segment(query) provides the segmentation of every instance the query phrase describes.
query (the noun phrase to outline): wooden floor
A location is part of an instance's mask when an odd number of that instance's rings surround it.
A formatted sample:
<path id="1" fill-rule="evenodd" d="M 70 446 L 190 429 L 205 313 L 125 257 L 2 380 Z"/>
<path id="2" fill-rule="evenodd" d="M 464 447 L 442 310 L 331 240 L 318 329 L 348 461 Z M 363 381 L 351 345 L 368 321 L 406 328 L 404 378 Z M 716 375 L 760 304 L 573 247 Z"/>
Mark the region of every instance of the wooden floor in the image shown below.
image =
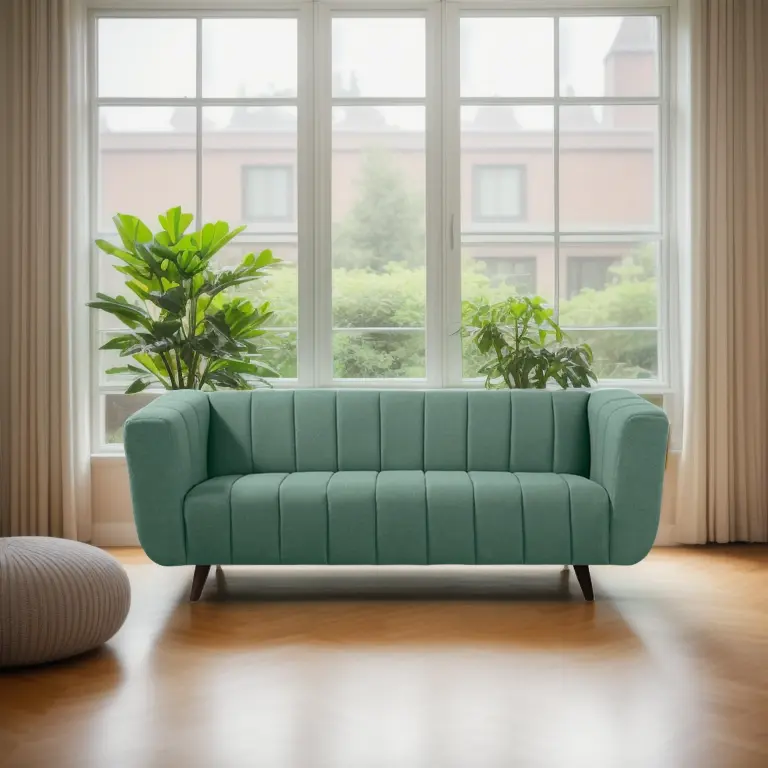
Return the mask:
<path id="1" fill-rule="evenodd" d="M 593 568 L 597 603 L 585 604 L 573 574 L 554 568 L 323 571 L 227 568 L 211 576 L 199 604 L 187 603 L 192 568 L 164 569 L 148 563 L 139 551 L 115 551 L 128 570 L 133 588 L 133 605 L 125 627 L 104 650 L 66 663 L 0 675 L 0 765 L 4 767 L 117 768 L 191 767 L 478 768 L 501 766 L 764 768 L 768 765 L 768 547 L 660 550 L 635 568 Z"/>

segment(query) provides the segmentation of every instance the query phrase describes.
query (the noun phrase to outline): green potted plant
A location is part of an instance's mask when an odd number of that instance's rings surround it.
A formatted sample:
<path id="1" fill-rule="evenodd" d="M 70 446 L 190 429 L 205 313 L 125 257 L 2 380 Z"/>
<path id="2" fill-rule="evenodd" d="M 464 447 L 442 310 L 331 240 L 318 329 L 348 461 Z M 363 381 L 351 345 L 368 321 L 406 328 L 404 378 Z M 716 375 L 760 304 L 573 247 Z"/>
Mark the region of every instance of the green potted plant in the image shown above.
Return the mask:
<path id="1" fill-rule="evenodd" d="M 175 207 L 158 217 L 162 229 L 155 234 L 137 217 L 120 213 L 113 218 L 122 247 L 104 240 L 95 241 L 98 248 L 122 262 L 114 267 L 126 276 L 125 287 L 133 294 L 130 301 L 123 295 L 112 297 L 100 292 L 88 306 L 111 314 L 126 327 L 126 332 L 112 338 L 102 346 L 101 350 L 118 350 L 121 357 L 131 358 L 133 363 L 108 369 L 107 374 L 134 374 L 135 378 L 126 389 L 126 394 L 138 393 L 157 381 L 166 389 L 250 389 L 253 381 L 268 385 L 264 375 L 278 375 L 262 358 L 266 350 L 264 326 L 273 315 L 268 302 L 257 307 L 248 299 L 231 294 L 235 287 L 264 277 L 268 268 L 279 262 L 268 249 L 256 254 L 248 253 L 237 267 L 214 269 L 211 259 L 246 227 L 231 228 L 223 221 L 206 224 L 198 231 L 186 234 L 194 216 Z"/>
<path id="2" fill-rule="evenodd" d="M 588 344 L 572 344 L 556 322 L 553 310 L 547 307 L 541 297 L 514 296 L 492 305 L 484 301 L 476 303 L 467 301 L 463 303 L 463 322 L 461 333 L 471 341 L 485 361 L 480 367 L 478 373 L 485 377 L 485 388 L 545 388 L 550 380 L 563 387 L 587 387 L 598 380 L 592 368 L 593 354 Z"/>

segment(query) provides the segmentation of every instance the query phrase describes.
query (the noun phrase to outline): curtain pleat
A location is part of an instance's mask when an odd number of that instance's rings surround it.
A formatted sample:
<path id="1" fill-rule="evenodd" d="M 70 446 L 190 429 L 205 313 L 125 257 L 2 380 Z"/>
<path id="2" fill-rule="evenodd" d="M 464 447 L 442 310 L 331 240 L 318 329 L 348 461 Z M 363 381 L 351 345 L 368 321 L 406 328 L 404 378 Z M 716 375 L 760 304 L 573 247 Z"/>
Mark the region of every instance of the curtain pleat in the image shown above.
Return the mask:
<path id="1" fill-rule="evenodd" d="M 4 188 L 6 219 L 3 259 L 3 396 L 0 402 L 0 469 L 3 475 L 0 500 L 0 535 L 42 535 L 89 538 L 89 502 L 82 461 L 76 467 L 73 457 L 71 342 L 72 337 L 70 272 L 73 258 L 69 130 L 70 90 L 69 39 L 71 33 L 69 0 L 4 0 L 0 18 L 6 36 L 3 105 L 9 118 L 4 137 L 8 172 Z"/>
<path id="2" fill-rule="evenodd" d="M 693 110 L 697 140 L 693 148 L 693 232 L 691 338 L 682 340 L 691 345 L 691 368 L 686 374 L 683 452 L 680 468 L 675 526 L 677 539 L 685 543 L 768 540 L 768 324 L 768 253 L 766 249 L 768 222 L 768 157 L 765 134 L 768 105 L 768 4 L 760 0 L 693 0 Z"/>

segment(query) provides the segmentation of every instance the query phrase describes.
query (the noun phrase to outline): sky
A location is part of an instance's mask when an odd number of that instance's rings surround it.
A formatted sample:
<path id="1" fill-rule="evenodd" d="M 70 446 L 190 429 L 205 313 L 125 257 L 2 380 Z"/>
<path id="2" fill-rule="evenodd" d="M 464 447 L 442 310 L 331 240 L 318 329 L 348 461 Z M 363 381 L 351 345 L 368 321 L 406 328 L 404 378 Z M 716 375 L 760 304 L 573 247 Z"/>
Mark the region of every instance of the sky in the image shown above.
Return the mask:
<path id="1" fill-rule="evenodd" d="M 99 95 L 106 97 L 133 97 L 176 98 L 195 97 L 196 23 L 194 19 L 107 19 L 99 20 Z M 554 19 L 505 17 L 501 18 L 464 18 L 461 22 L 461 87 L 463 96 L 552 96 L 554 92 Z M 293 19 L 237 19 L 205 19 L 203 23 L 203 96 L 222 98 L 248 96 L 295 95 L 297 76 L 297 21 Z M 361 96 L 422 97 L 425 90 L 425 20 L 416 18 L 337 18 L 332 21 L 332 65 L 338 83 L 349 89 L 354 79 Z M 570 86 L 578 96 L 599 96 L 604 92 L 603 61 L 622 19 L 615 17 L 561 18 L 561 91 Z M 112 130 L 170 130 L 171 109 L 104 109 L 107 122 Z M 388 122 L 399 127 L 424 130 L 421 110 L 392 108 L 386 111 Z M 551 128 L 552 109 L 517 109 L 516 116 L 524 128 Z M 225 127 L 231 111 L 226 106 L 207 113 L 217 127 Z M 471 119 L 474 109 L 468 106 L 462 115 Z"/>

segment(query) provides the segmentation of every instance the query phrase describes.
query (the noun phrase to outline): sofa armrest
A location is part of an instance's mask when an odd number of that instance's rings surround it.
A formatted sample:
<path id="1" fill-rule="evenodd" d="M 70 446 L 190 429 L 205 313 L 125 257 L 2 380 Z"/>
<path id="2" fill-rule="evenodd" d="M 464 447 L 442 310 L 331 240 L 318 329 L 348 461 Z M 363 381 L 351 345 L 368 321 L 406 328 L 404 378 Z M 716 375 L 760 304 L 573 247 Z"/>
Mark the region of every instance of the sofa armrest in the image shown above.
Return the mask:
<path id="1" fill-rule="evenodd" d="M 175 391 L 163 395 L 130 417 L 124 426 L 124 442 L 134 514 L 140 542 L 150 558 L 161 565 L 178 565 L 187 563 L 185 527 L 183 508 L 185 496 L 192 487 L 207 479 L 207 451 L 210 411 L 208 396 L 200 391 Z"/>
<path id="2" fill-rule="evenodd" d="M 657 534 L 660 514 L 669 424 L 665 412 L 634 393 L 618 390 L 598 390 L 590 395 L 588 414 L 591 449 L 591 479 L 606 488 L 611 504 L 610 539 L 610 562 L 616 564 L 632 564 L 642 559 L 650 550 Z"/>

